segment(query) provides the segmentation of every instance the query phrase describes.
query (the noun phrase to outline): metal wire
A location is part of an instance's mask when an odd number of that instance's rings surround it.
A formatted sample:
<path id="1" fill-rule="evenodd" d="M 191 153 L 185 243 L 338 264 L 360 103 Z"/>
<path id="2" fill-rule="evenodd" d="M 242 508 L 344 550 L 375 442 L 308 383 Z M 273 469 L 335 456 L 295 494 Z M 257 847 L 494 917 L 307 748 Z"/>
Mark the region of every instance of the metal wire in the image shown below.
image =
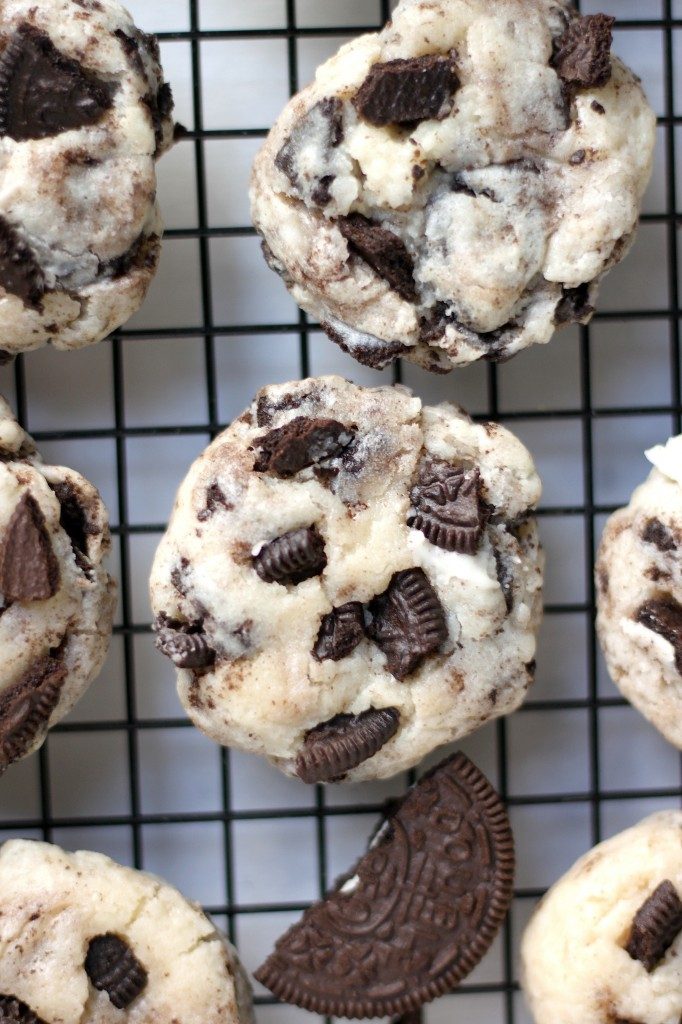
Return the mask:
<path id="1" fill-rule="evenodd" d="M 226 901 L 206 909 L 226 917 L 233 940 L 238 916 L 303 910 L 299 902 L 240 903 L 234 890 L 234 822 L 310 818 L 315 822 L 320 894 L 330 884 L 327 823 L 340 816 L 380 812 L 381 807 L 359 802 L 330 807 L 322 787 L 317 787 L 314 808 L 233 809 L 230 751 L 222 752 L 221 808 L 213 812 L 145 814 L 140 797 L 139 739 L 147 731 L 192 727 L 184 717 L 147 719 L 137 713 L 134 638 L 150 632 L 150 624 L 135 621 L 131 597 L 131 537 L 162 532 L 164 523 L 131 523 L 128 506 L 126 447 L 130 438 L 216 434 L 220 429 L 215 342 L 218 337 L 277 335 L 298 337 L 300 376 L 309 374 L 309 333 L 316 328 L 302 312 L 294 323 L 247 325 L 215 322 L 210 239 L 253 236 L 252 227 L 214 227 L 209 224 L 205 143 L 215 139 L 264 138 L 268 126 L 229 130 L 206 130 L 203 124 L 201 41 L 274 38 L 286 39 L 290 93 L 299 87 L 298 41 L 310 37 L 349 36 L 378 27 L 374 24 L 314 28 L 297 26 L 296 0 L 286 0 L 286 27 L 269 29 L 201 31 L 198 0 L 189 0 L 190 31 L 161 33 L 161 40 L 188 42 L 191 51 L 194 127 L 178 145 L 193 148 L 197 183 L 197 226 L 168 231 L 168 238 L 197 240 L 201 271 L 201 326 L 121 330 L 110 343 L 114 391 L 114 428 L 35 431 L 37 442 L 110 439 L 115 443 L 119 525 L 111 530 L 119 539 L 119 575 L 122 619 L 115 631 L 123 641 L 126 708 L 124 720 L 62 723 L 54 734 L 125 732 L 129 775 L 129 813 L 117 815 L 58 816 L 51 807 L 49 743 L 39 751 L 40 815 L 30 819 L 0 820 L 0 834 L 38 830 L 46 840 L 52 840 L 55 829 L 120 825 L 130 829 L 135 866 L 144 867 L 144 827 L 213 822 L 222 824 Z M 643 222 L 666 225 L 669 306 L 651 310 L 625 310 L 597 313 L 596 321 L 667 321 L 670 338 L 670 396 L 664 403 L 612 408 L 594 406 L 592 390 L 591 329 L 580 330 L 580 404 L 571 408 L 506 412 L 503 419 L 579 421 L 582 434 L 584 502 L 541 510 L 541 516 L 580 519 L 584 530 L 587 589 L 586 600 L 547 605 L 548 615 L 582 614 L 592 624 L 595 610 L 594 573 L 595 519 L 614 508 L 595 501 L 594 424 L 611 417 L 668 416 L 673 434 L 682 430 L 682 412 L 678 264 L 675 132 L 682 119 L 674 109 L 674 32 L 682 27 L 682 19 L 673 17 L 673 0 L 663 0 L 663 16 L 619 22 L 620 30 L 659 29 L 664 36 L 665 108 L 658 124 L 664 128 L 667 188 L 665 213 L 643 215 Z M 147 428 L 126 425 L 123 340 L 203 338 L 206 379 L 206 421 L 182 426 L 172 423 Z M 529 700 L 519 713 L 583 710 L 589 717 L 589 783 L 583 791 L 517 796 L 509 793 L 507 723 L 502 719 L 497 726 L 499 789 L 511 807 L 578 804 L 589 807 L 591 840 L 598 843 L 602 835 L 602 803 L 640 798 L 680 800 L 680 786 L 602 791 L 600 784 L 600 710 L 627 706 L 622 699 L 599 696 L 595 631 L 590 628 L 585 669 L 588 685 L 585 699 Z M 499 983 L 461 985 L 461 994 L 498 993 L 504 997 L 504 1024 L 515 1024 L 517 983 L 512 954 L 513 911 L 503 933 L 503 977 Z M 18 358 L 14 370 L 19 419 L 30 427 L 24 359 Z M 498 419 L 500 408 L 497 366 L 490 364 L 487 371 L 487 409 L 483 418 Z M 517 888 L 517 900 L 536 898 L 543 892 L 538 888 Z M 381 0 L 381 21 L 389 18 L 389 0 Z M 395 366 L 394 381 L 401 381 L 401 366 Z M 264 997 L 257 1001 L 265 1005 L 275 1001 Z"/>

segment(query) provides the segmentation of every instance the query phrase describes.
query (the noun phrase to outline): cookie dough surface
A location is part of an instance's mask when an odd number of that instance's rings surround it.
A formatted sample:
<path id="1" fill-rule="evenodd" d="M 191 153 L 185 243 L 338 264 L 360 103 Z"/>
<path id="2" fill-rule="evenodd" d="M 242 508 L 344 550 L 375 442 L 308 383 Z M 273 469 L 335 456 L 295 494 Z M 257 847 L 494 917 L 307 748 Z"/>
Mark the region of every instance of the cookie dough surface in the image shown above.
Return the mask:
<path id="1" fill-rule="evenodd" d="M 512 434 L 494 423 L 476 425 L 455 405 L 426 407 L 404 387 L 364 389 L 334 376 L 269 387 L 197 460 L 180 489 L 168 529 L 155 558 L 150 587 L 159 647 L 177 663 L 180 698 L 193 721 L 217 742 L 268 756 L 280 768 L 309 782 L 387 777 L 415 764 L 429 752 L 517 708 L 534 674 L 535 636 L 541 614 L 542 557 L 532 512 L 540 496 L 540 483 L 529 453 Z"/>
<path id="2" fill-rule="evenodd" d="M 578 861 L 544 898 L 525 932 L 522 945 L 522 981 L 536 1024 L 676 1024 L 682 1015 L 682 921 L 676 901 L 682 893 L 682 811 L 669 811 L 654 815 L 593 849 Z M 647 903 L 665 880 L 673 885 L 667 900 L 658 902 L 658 913 L 648 915 L 650 928 L 640 929 L 638 946 L 651 945 L 657 958 L 651 969 L 628 953 L 636 914 Z"/>
<path id="3" fill-rule="evenodd" d="M 13 762 L 39 748 L 49 729 L 69 712 L 101 669 L 110 641 L 117 587 L 102 563 L 110 548 L 108 514 L 95 487 L 71 469 L 43 465 L 31 439 L 18 425 L 8 405 L 0 398 L 0 686 L 0 774 Z"/>
<path id="4" fill-rule="evenodd" d="M 599 636 L 610 675 L 625 697 L 660 730 L 669 741 L 682 749 L 682 439 L 682 435 L 646 453 L 654 467 L 646 482 L 635 491 L 628 506 L 616 512 L 607 522 L 599 550 L 596 572 Z"/>
<path id="5" fill-rule="evenodd" d="M 126 10 L 113 0 L 1 0 L 0 11 L 0 349 L 6 357 L 50 343 L 61 349 L 74 349 L 100 340 L 127 320 L 141 306 L 158 264 L 162 226 L 156 199 L 155 159 L 172 143 L 172 91 L 163 81 L 157 40 L 137 29 Z"/>
<path id="6" fill-rule="evenodd" d="M 39 1017 L 39 1024 L 113 1024 L 124 1021 L 141 1024 L 173 1021 L 177 1024 L 253 1024 L 250 990 L 235 951 L 198 907 L 185 900 L 178 891 L 155 876 L 123 867 L 101 854 L 89 852 L 67 853 L 50 844 L 15 840 L 5 843 L 0 852 L 0 1012 L 5 1019 L 29 1024 L 25 1011 L 16 1016 L 6 1012 L 10 1001 L 17 1000 Z"/>
<path id="7" fill-rule="evenodd" d="M 282 277 L 299 305 L 322 324 L 330 337 L 362 362 L 379 367 L 402 355 L 439 373 L 481 358 L 505 359 L 531 344 L 548 342 L 557 326 L 591 318 L 601 277 L 627 253 L 636 227 L 640 202 L 651 173 L 655 120 L 636 76 L 610 53 L 612 20 L 602 15 L 580 18 L 566 0 L 403 0 L 382 32 L 357 38 L 317 70 L 315 82 L 290 101 L 255 161 L 251 210 L 269 263 Z"/>

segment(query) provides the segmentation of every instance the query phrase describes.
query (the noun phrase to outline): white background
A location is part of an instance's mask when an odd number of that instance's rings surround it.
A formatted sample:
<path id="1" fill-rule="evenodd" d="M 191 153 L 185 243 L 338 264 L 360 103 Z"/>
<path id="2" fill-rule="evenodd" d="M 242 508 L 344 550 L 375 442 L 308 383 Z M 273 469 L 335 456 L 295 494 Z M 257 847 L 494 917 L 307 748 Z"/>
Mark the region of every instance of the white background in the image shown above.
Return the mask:
<path id="1" fill-rule="evenodd" d="M 521 355 L 497 370 L 499 413 L 532 449 L 545 482 L 541 529 L 548 554 L 547 615 L 540 639 L 537 682 L 528 706 L 501 727 L 493 724 L 462 746 L 509 796 L 520 861 L 507 947 L 503 935 L 460 993 L 428 1008 L 428 1024 L 473 1020 L 483 1024 L 529 1021 L 519 993 L 506 1004 L 507 959 L 516 978 L 517 940 L 538 893 L 560 875 L 596 838 L 609 836 L 657 809 L 679 803 L 680 758 L 618 695 L 598 662 L 597 702 L 590 702 L 592 645 L 587 522 L 583 510 L 592 488 L 597 539 L 607 511 L 623 502 L 648 471 L 642 450 L 673 432 L 671 342 L 674 338 L 666 214 L 674 197 L 666 175 L 667 150 L 680 130 L 660 126 L 654 178 L 645 202 L 646 220 L 633 253 L 603 286 L 599 317 L 582 339 L 578 328 L 563 332 L 550 345 Z M 0 781 L 0 835 L 47 836 L 66 847 L 98 849 L 128 864 L 134 860 L 131 800 L 137 800 L 141 863 L 212 909 L 238 908 L 230 923 L 247 967 L 254 969 L 304 905 L 361 853 L 377 816 L 370 808 L 404 787 L 404 777 L 390 783 L 328 790 L 323 797 L 252 757 L 234 753 L 223 776 L 219 749 L 184 724 L 170 666 L 154 652 L 150 636 L 138 629 L 131 644 L 129 686 L 144 726 L 136 733 L 137 779 L 130 776 L 124 637 L 117 633 L 103 675 L 68 719 L 70 729 L 52 734 L 44 754 L 17 765 Z M 215 400 L 221 425 L 240 413 L 259 386 L 300 376 L 299 333 L 268 328 L 298 323 L 295 305 L 260 257 L 258 241 L 244 232 L 226 237 L 219 232 L 207 244 L 212 286 L 212 308 L 203 306 L 198 238 L 170 236 L 147 304 L 128 326 L 117 352 L 110 341 L 73 355 L 46 350 L 28 356 L 17 373 L 24 378 L 28 428 L 38 436 L 44 459 L 77 467 L 101 489 L 116 529 L 128 508 L 128 626 L 149 626 L 147 581 L 151 560 L 179 482 L 208 439 L 209 410 L 203 325 L 207 314 L 218 328 L 215 339 Z M 246 228 L 248 167 L 261 140 L 223 132 L 268 127 L 289 96 L 287 39 L 281 36 L 208 37 L 197 45 L 202 84 L 207 224 L 212 228 Z M 166 72 L 174 87 L 179 121 L 194 128 L 189 4 L 183 0 L 136 0 L 129 4 L 142 28 L 180 35 L 161 44 Z M 296 0 L 298 27 L 322 29 L 297 40 L 300 84 L 343 40 L 323 34 L 325 25 L 377 25 L 380 5 L 372 0 Z M 655 26 L 617 31 L 615 48 L 640 74 L 658 114 L 682 113 L 682 84 L 674 83 L 674 111 L 667 109 L 665 79 L 666 32 Z M 160 165 L 160 197 L 169 230 L 190 230 L 199 224 L 195 142 L 186 139 Z M 402 378 L 426 401 L 457 399 L 474 414 L 491 413 L 489 368 L 481 364 L 441 379 L 405 365 Z M 201 30 L 286 28 L 286 0 L 198 0 Z M 310 373 L 339 372 L 365 385 L 393 379 L 355 364 L 318 332 L 310 333 Z M 623 18 L 661 18 L 664 0 L 611 0 L 609 11 Z M 258 1024 L 293 1024 L 317 1019 L 297 1009 L 260 1006 Z M 17 408 L 16 368 L 0 370 L 0 389 Z M 298 817 L 258 818 L 258 812 L 295 808 Z M 682 22 L 671 31 L 672 50 L 682 58 Z M 222 819 L 224 780 L 236 821 Z M 340 811 L 352 804 L 354 813 L 316 817 L 321 805 Z M 115 535 L 111 571 L 120 575 L 120 541 Z M 76 726 L 115 722 L 116 728 L 93 732 Z M 55 825 L 46 832 L 36 826 L 48 811 Z M 154 437 L 149 428 L 189 427 Z M 673 0 L 673 15 L 682 18 L 682 0 Z M 163 822 L 191 814 L 207 820 Z M 318 840 L 326 850 L 326 864 L 318 861 Z M 580 381 L 588 369 L 591 397 Z M 154 335 L 170 326 L 178 337 Z M 583 463 L 591 444 L 593 467 Z M 168 718 L 176 727 L 153 728 Z M 591 0 L 582 11 L 601 9 Z"/>

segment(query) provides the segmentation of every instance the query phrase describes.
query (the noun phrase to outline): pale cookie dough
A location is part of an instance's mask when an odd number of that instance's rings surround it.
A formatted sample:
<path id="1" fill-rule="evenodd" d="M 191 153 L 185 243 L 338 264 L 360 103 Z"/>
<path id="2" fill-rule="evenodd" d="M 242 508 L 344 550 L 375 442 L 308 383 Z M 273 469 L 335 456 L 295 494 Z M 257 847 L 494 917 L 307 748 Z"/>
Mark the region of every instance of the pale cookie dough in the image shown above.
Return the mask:
<path id="1" fill-rule="evenodd" d="M 180 489 L 169 526 L 156 554 L 150 584 L 159 648 L 177 664 L 180 699 L 195 724 L 219 743 L 262 754 L 288 773 L 309 782 L 385 778 L 414 765 L 429 752 L 518 707 L 533 677 L 536 630 L 540 621 L 543 562 L 532 512 L 540 496 L 540 482 L 529 453 L 511 433 L 494 423 L 476 425 L 454 404 L 426 407 L 404 387 L 364 389 L 334 376 L 264 388 L 248 410 L 198 458 Z"/>
<path id="2" fill-rule="evenodd" d="M 28 1024 L 199 1024 L 254 1024 L 250 988 L 234 949 L 199 908 L 158 877 L 119 865 L 102 854 L 83 851 L 71 854 L 49 844 L 16 840 L 5 843 L 0 854 L 0 1020 Z"/>
<path id="3" fill-rule="evenodd" d="M 675 745 L 682 750 L 682 439 L 681 435 L 645 453 L 654 467 L 645 483 L 634 492 L 629 506 L 616 512 L 607 522 L 599 550 L 596 573 L 599 636 L 610 675 L 625 697 Z"/>
<path id="4" fill-rule="evenodd" d="M 255 161 L 252 185 L 252 212 L 270 266 L 281 275 L 297 303 L 323 326 L 329 336 L 361 362 L 382 367 L 400 355 L 439 373 L 482 358 L 503 360 L 534 343 L 547 343 L 558 326 L 591 319 L 601 277 L 627 253 L 635 232 L 641 200 L 651 174 L 656 121 L 636 76 L 610 53 L 612 19 L 602 15 L 580 18 L 566 0 L 403 0 L 382 32 L 357 38 L 317 70 L 315 81 L 289 102 Z"/>
<path id="5" fill-rule="evenodd" d="M 173 142 L 172 91 L 163 80 L 157 39 L 138 30 L 126 10 L 113 0 L 0 0 L 0 356 L 8 357 L 50 343 L 59 349 L 74 349 L 99 341 L 126 321 L 141 306 L 159 261 L 162 226 L 157 203 L 155 161 Z"/>
<path id="6" fill-rule="evenodd" d="M 682 811 L 669 811 L 655 814 L 588 852 L 558 881 L 541 902 L 524 935 L 522 945 L 522 984 L 536 1024 L 679 1024 L 682 1010 Z"/>
<path id="7" fill-rule="evenodd" d="M 12 763 L 38 749 L 50 729 L 69 712 L 101 669 L 110 643 L 117 587 L 102 563 L 110 548 L 108 513 L 95 487 L 77 473 L 64 467 L 44 466 L 30 437 L 19 427 L 7 403 L 0 398 L 0 774 Z"/>

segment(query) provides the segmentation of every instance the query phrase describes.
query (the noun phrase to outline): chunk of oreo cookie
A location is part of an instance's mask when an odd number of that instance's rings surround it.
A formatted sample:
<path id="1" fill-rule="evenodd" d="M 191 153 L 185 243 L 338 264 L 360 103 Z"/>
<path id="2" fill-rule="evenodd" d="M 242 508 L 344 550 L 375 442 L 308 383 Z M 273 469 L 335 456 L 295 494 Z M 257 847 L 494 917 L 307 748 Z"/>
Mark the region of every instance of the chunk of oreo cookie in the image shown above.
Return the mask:
<path id="1" fill-rule="evenodd" d="M 26 753 L 35 739 L 47 725 L 60 697 L 66 674 L 66 668 L 58 658 L 47 656 L 38 660 L 17 683 L 0 693 L 0 774 Z"/>
<path id="2" fill-rule="evenodd" d="M 106 992 L 113 1006 L 119 1009 L 126 1009 L 146 988 L 148 977 L 147 972 L 126 941 L 111 932 L 95 937 L 90 941 L 84 965 L 85 971 L 93 985 L 97 990 Z"/>
<path id="3" fill-rule="evenodd" d="M 557 326 L 575 323 L 587 323 L 594 313 L 596 308 L 589 301 L 591 283 L 586 283 L 574 288 L 564 288 L 562 297 L 557 305 L 554 320 Z"/>
<path id="4" fill-rule="evenodd" d="M 487 516 L 484 504 L 480 496 L 480 471 L 476 468 L 454 467 L 445 461 L 429 460 L 420 467 L 418 482 L 411 490 L 412 510 L 407 523 L 422 532 L 431 543 L 447 551 L 470 554 L 475 554 L 482 536 Z"/>
<path id="5" fill-rule="evenodd" d="M 594 14 L 572 20 L 565 32 L 558 41 L 552 60 L 552 65 L 563 80 L 571 86 L 580 87 L 604 86 L 610 79 L 612 74 L 611 56 L 612 32 L 615 18 L 602 14 Z"/>
<path id="6" fill-rule="evenodd" d="M 32 1011 L 28 1005 L 11 995 L 0 995 L 0 1024 L 45 1024 L 45 1022 Z"/>
<path id="7" fill-rule="evenodd" d="M 371 758 L 397 733 L 400 723 L 400 713 L 395 707 L 378 709 L 372 708 L 358 715 L 340 715 L 308 732 L 296 762 L 296 771 L 299 778 L 307 784 L 339 781 L 345 774 Z"/>
<path id="8" fill-rule="evenodd" d="M 16 141 L 46 138 L 67 131 L 97 124 L 112 106 L 112 91 L 109 85 L 87 70 L 77 61 L 66 56 L 56 48 L 49 36 L 26 24 L 21 26 L 10 40 L 0 58 L 0 135 L 8 135 Z"/>
<path id="9" fill-rule="evenodd" d="M 649 974 L 656 968 L 682 929 L 682 902 L 671 880 L 664 880 L 647 899 L 637 911 L 625 948 L 630 957 L 641 962 Z"/>
<path id="10" fill-rule="evenodd" d="M 369 629 L 369 634 L 386 656 L 388 670 L 399 680 L 403 680 L 416 671 L 428 656 L 435 653 L 448 637 L 445 613 L 436 592 L 422 569 L 415 568 L 395 573 L 387 590 L 370 603 L 372 619 Z"/>
<path id="11" fill-rule="evenodd" d="M 364 615 L 362 605 L 358 602 L 351 602 L 334 609 L 323 618 L 317 640 L 313 650 L 314 657 L 319 661 L 331 660 L 339 661 L 349 656 L 357 647 L 365 636 Z"/>
<path id="12" fill-rule="evenodd" d="M 273 430 L 257 440 L 258 454 L 254 466 L 255 472 L 271 472 L 280 477 L 285 478 L 292 476 L 304 469 L 324 462 L 341 454 L 353 440 L 354 431 L 348 429 L 341 423 L 332 419 L 314 419 L 307 417 L 297 417 L 282 427 Z"/>
<path id="13" fill-rule="evenodd" d="M 172 661 L 175 666 L 182 669 L 200 669 L 208 667 L 215 662 L 215 653 L 204 634 L 200 632 L 185 632 L 165 626 L 158 628 L 155 644 L 158 650 Z"/>
<path id="14" fill-rule="evenodd" d="M 414 278 L 414 261 L 402 239 L 391 231 L 359 214 L 355 213 L 338 219 L 337 224 L 343 236 L 349 243 L 349 247 L 374 269 L 405 301 L 415 302 L 419 299 Z"/>
<path id="15" fill-rule="evenodd" d="M 46 291 L 46 282 L 44 273 L 33 250 L 28 243 L 23 240 L 18 232 L 4 217 L 0 216 L 0 286 L 7 292 L 20 298 L 26 307 L 40 311 L 42 307 L 42 300 Z"/>
<path id="16" fill-rule="evenodd" d="M 26 492 L 20 500 L 8 524 L 0 555 L 0 590 L 6 602 L 29 602 L 47 600 L 56 594 L 60 583 L 60 572 L 58 559 L 54 551 L 43 513 L 34 498 Z"/>
<path id="17" fill-rule="evenodd" d="M 390 813 L 365 856 L 323 901 L 316 904 L 277 943 L 273 953 L 255 976 L 280 999 L 318 1014 L 357 1018 L 373 1018 L 414 1013 L 420 1006 L 452 990 L 471 972 L 490 946 L 505 917 L 513 894 L 514 858 L 513 838 L 504 805 L 481 772 L 460 752 L 424 777 Z"/>
<path id="18" fill-rule="evenodd" d="M 264 545 L 253 559 L 254 568 L 263 581 L 270 583 L 297 584 L 321 574 L 327 564 L 323 539 L 316 526 L 292 531 Z"/>
<path id="19" fill-rule="evenodd" d="M 675 661 L 677 672 L 682 675 L 682 606 L 670 596 L 649 601 L 640 608 L 637 617 L 637 622 L 661 636 L 673 646 L 675 653 Z"/>
<path id="20" fill-rule="evenodd" d="M 659 520 L 652 518 L 646 524 L 641 535 L 644 542 L 652 544 L 663 552 L 668 552 L 677 550 L 678 545 L 674 535 L 671 529 Z"/>
<path id="21" fill-rule="evenodd" d="M 455 67 L 454 55 L 445 56 L 433 54 L 407 59 L 398 59 L 374 65 L 353 100 L 360 117 L 376 126 L 410 124 L 427 119 L 439 119 L 448 115 L 452 108 L 454 95 L 460 84 Z"/>

